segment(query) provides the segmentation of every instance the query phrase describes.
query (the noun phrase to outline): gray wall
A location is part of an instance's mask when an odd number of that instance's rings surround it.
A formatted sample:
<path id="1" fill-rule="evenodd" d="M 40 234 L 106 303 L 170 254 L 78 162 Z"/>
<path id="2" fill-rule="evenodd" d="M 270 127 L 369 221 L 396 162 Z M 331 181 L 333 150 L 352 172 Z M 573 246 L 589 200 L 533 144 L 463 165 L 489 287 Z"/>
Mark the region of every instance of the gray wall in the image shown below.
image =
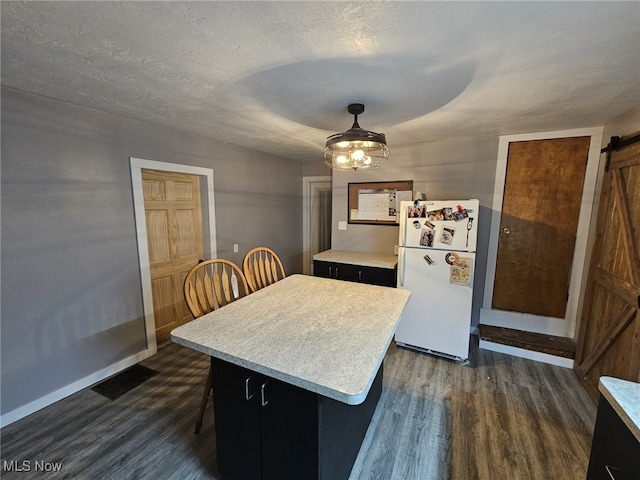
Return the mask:
<path id="1" fill-rule="evenodd" d="M 304 163 L 303 168 L 303 176 L 331 176 L 333 172 L 331 168 L 324 164 L 323 158 L 321 153 L 320 153 L 317 161 Z"/>
<path id="2" fill-rule="evenodd" d="M 481 204 L 478 227 L 478 241 L 474 285 L 472 324 L 477 326 L 483 297 L 496 165 L 499 137 L 485 137 L 419 144 L 406 147 L 390 147 L 390 157 L 387 164 L 380 169 L 367 172 L 333 172 L 333 187 L 332 248 L 340 250 L 357 250 L 373 252 L 393 253 L 398 241 L 398 226 L 384 226 L 348 224 L 346 231 L 338 230 L 338 221 L 348 221 L 347 200 L 348 183 L 386 181 L 414 180 L 414 191 L 421 191 L 427 199 L 438 200 L 478 198 Z"/>
<path id="3" fill-rule="evenodd" d="M 214 175 L 218 256 L 240 263 L 246 250 L 260 244 L 271 245 L 282 257 L 287 273 L 301 272 L 302 223 L 301 219 L 302 167 L 300 163 L 124 118 L 2 88 L 2 151 L 1 322 L 1 411 L 3 415 L 145 349 L 144 325 L 129 163 L 129 157 L 213 168 Z M 231 253 L 234 242 L 240 244 L 240 253 Z"/>
<path id="4" fill-rule="evenodd" d="M 607 146 L 612 136 L 623 136 L 627 137 L 640 132 L 640 105 L 626 114 L 613 120 L 611 123 L 605 126 L 603 136 L 603 148 Z"/>

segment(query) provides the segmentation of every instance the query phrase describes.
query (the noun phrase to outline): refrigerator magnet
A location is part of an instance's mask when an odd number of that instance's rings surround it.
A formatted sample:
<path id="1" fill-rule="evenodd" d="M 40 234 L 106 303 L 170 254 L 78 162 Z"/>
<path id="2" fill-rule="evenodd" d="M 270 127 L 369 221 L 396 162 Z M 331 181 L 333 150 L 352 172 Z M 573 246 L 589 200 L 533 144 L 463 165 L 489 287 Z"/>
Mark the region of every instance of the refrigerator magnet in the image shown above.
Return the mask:
<path id="1" fill-rule="evenodd" d="M 443 227 L 439 237 L 438 242 L 448 245 L 452 245 L 455 232 L 455 228 L 454 228 L 450 226 L 446 226 L 448 227 Z"/>
<path id="2" fill-rule="evenodd" d="M 429 265 L 433 265 L 435 263 L 431 257 L 427 254 L 423 257 L 427 264 Z"/>
<path id="3" fill-rule="evenodd" d="M 457 265 L 460 259 L 459 255 L 455 252 L 450 252 L 445 255 L 445 259 L 446 263 L 450 265 Z"/>
<path id="4" fill-rule="evenodd" d="M 440 210 L 436 210 L 430 211 L 426 213 L 427 216 L 429 221 L 439 221 L 444 220 L 444 216 L 441 208 Z"/>
<path id="5" fill-rule="evenodd" d="M 458 207 L 458 211 L 453 212 L 452 215 L 452 220 L 459 221 L 469 217 L 468 213 L 466 209 L 462 209 L 459 205 Z"/>
<path id="6" fill-rule="evenodd" d="M 408 218 L 425 218 L 426 214 L 426 210 L 424 205 L 417 205 L 419 206 L 410 207 L 406 210 L 408 210 Z"/>
<path id="7" fill-rule="evenodd" d="M 442 209 L 443 220 L 453 220 L 453 209 L 450 207 L 446 207 Z"/>
<path id="8" fill-rule="evenodd" d="M 427 247 L 431 247 L 433 246 L 434 238 L 434 231 L 431 229 L 423 228 L 421 232 L 420 245 L 423 246 Z"/>
<path id="9" fill-rule="evenodd" d="M 451 265 L 450 270 L 450 284 L 469 286 L 471 282 L 472 274 L 472 258 L 459 258 L 457 264 Z"/>

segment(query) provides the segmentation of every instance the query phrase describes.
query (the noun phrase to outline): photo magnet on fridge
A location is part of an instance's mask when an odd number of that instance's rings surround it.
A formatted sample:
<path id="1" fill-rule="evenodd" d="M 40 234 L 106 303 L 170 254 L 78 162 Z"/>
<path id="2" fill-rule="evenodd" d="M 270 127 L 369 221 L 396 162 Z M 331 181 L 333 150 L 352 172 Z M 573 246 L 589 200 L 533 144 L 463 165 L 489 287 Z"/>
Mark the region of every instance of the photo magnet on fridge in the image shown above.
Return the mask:
<path id="1" fill-rule="evenodd" d="M 429 221 L 433 222 L 434 221 L 440 221 L 444 220 L 444 216 L 441 208 L 440 210 L 436 210 L 430 211 L 426 213 L 427 216 Z"/>
<path id="2" fill-rule="evenodd" d="M 452 245 L 453 241 L 453 238 L 455 234 L 455 228 L 454 228 L 450 226 L 446 226 L 448 227 L 443 227 L 439 237 L 438 242 L 448 245 Z"/>
<path id="3" fill-rule="evenodd" d="M 468 218 L 468 213 L 466 209 L 463 209 L 459 207 L 458 211 L 452 213 L 452 219 L 456 221 L 459 221 Z"/>
<path id="4" fill-rule="evenodd" d="M 410 207 L 407 209 L 409 218 L 425 218 L 426 214 L 426 210 L 424 205 L 420 205 L 422 206 L 418 206 Z"/>
<path id="5" fill-rule="evenodd" d="M 433 230 L 428 228 L 423 228 L 421 232 L 420 245 L 422 246 L 431 247 L 433 246 L 434 238 L 435 235 Z"/>

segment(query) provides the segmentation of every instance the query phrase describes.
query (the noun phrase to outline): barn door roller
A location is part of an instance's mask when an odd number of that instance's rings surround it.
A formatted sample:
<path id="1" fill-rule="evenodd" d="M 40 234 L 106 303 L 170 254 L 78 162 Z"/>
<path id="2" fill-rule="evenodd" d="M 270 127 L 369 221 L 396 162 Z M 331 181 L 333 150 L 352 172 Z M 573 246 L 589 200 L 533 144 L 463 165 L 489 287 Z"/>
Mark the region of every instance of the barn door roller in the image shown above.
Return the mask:
<path id="1" fill-rule="evenodd" d="M 609 170 L 611 155 L 614 151 L 619 150 L 630 145 L 635 143 L 640 142 L 640 135 L 636 135 L 628 138 L 624 138 L 617 136 L 612 136 L 609 143 L 606 147 L 602 149 L 600 153 L 605 153 L 608 155 L 606 157 L 605 172 L 608 172 Z"/>

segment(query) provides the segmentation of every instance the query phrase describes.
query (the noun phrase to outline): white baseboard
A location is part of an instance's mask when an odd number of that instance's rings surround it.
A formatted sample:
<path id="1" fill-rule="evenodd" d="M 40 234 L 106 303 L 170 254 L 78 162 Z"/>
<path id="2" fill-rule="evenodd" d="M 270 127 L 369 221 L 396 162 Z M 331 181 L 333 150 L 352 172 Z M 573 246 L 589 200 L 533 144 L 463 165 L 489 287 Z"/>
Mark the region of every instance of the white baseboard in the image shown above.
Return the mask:
<path id="1" fill-rule="evenodd" d="M 81 390 L 89 387 L 143 360 L 147 358 L 151 355 L 151 351 L 147 349 L 117 362 L 103 369 L 33 401 L 1 416 L 0 417 L 0 429 L 31 414 Z"/>
<path id="2" fill-rule="evenodd" d="M 496 343 L 480 339 L 479 344 L 480 348 L 523 358 L 572 369 L 573 369 L 574 363 L 573 359 L 566 358 L 512 346 Z"/>
<path id="3" fill-rule="evenodd" d="M 498 310 L 481 308 L 480 313 L 480 324 L 531 332 L 563 337 L 573 338 L 573 335 L 567 330 L 571 323 L 564 319 L 527 314 L 516 312 Z"/>

